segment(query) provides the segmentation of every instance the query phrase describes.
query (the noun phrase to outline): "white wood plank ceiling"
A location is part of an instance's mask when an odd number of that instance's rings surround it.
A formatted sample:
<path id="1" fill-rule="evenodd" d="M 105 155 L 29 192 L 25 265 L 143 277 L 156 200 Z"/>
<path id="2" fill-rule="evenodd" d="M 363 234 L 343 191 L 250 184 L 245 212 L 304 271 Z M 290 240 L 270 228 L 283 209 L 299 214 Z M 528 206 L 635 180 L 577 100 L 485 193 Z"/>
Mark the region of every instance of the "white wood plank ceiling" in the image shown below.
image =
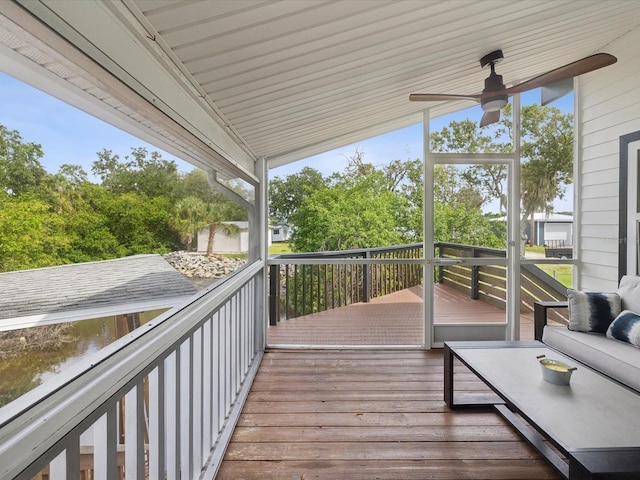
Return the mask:
<path id="1" fill-rule="evenodd" d="M 217 106 L 235 130 L 256 155 L 264 155 L 275 166 L 421 121 L 421 111 L 426 105 L 407 101 L 411 92 L 472 94 L 480 92 L 488 72 L 480 68 L 479 58 L 500 47 L 506 58 L 498 67 L 508 86 L 596 52 L 606 51 L 607 44 L 640 24 L 640 1 L 609 1 L 552 0 L 548 1 L 462 0 L 437 1 L 415 0 L 341 0 L 239 1 L 177 2 L 134 0 L 130 8 L 136 8 L 183 69 Z M 466 102 L 431 105 L 434 116 L 471 105 Z"/>
<path id="2" fill-rule="evenodd" d="M 425 103 L 409 102 L 409 93 L 439 93 L 472 94 L 481 92 L 488 71 L 480 69 L 479 58 L 496 49 L 502 49 L 506 58 L 497 67 L 508 86 L 594 53 L 607 51 L 607 44 L 640 25 L 640 2 L 636 0 L 295 0 L 219 0 L 197 1 L 156 0 L 130 0 L 102 4 L 112 10 L 124 27 L 147 43 L 146 48 L 162 52 L 159 58 L 168 71 L 180 72 L 176 87 L 196 91 L 211 110 L 211 116 L 252 158 L 267 157 L 271 168 L 422 121 L 422 109 L 430 105 L 432 117 L 471 106 L 468 102 Z M 607 75 L 606 69 L 586 75 Z"/>

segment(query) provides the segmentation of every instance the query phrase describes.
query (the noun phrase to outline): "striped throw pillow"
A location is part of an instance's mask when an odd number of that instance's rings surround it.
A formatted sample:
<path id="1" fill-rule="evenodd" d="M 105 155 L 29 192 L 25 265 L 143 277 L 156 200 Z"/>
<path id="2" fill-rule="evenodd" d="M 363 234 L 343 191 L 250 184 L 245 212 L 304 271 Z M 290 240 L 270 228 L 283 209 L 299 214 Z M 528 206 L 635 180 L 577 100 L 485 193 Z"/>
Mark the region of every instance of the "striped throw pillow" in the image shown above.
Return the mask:
<path id="1" fill-rule="evenodd" d="M 606 334 L 607 337 L 629 343 L 640 348 L 640 315 L 637 314 L 628 310 L 624 310 L 617 316 L 608 328 Z"/>
<path id="2" fill-rule="evenodd" d="M 568 329 L 576 331 L 589 332 L 605 334 L 609 326 L 621 311 L 621 297 L 616 293 L 605 293 L 580 291 L 572 289 L 567 290 L 569 310 L 569 324 Z"/>

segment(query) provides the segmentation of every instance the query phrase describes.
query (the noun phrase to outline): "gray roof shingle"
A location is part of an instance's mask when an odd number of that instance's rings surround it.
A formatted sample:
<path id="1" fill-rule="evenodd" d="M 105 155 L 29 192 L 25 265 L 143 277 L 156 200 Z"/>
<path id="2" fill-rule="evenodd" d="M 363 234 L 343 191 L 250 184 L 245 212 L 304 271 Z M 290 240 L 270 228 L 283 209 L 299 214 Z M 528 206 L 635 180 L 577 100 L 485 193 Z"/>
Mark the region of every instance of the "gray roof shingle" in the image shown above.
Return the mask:
<path id="1" fill-rule="evenodd" d="M 198 291 L 186 278 L 165 261 L 161 255 L 149 254 L 132 256 L 118 259 L 20 271 L 0 273 L 0 320 L 45 314 L 97 309 L 125 304 L 132 304 L 172 297 L 192 296 Z"/>

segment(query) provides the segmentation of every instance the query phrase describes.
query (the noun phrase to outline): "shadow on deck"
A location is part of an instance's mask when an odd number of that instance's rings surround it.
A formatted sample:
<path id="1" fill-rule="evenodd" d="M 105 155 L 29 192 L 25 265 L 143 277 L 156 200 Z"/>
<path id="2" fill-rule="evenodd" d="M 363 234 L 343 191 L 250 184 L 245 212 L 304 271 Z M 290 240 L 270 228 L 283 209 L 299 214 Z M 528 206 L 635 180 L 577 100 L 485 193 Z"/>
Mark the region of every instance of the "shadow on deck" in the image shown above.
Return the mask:
<path id="1" fill-rule="evenodd" d="M 359 303 L 287 320 L 282 321 L 268 329 L 268 345 L 274 346 L 285 345 L 309 346 L 364 345 L 418 346 L 423 344 L 423 288 L 418 286 L 373 299 L 368 303 Z M 505 311 L 479 300 L 473 300 L 449 286 L 437 284 L 435 288 L 434 308 L 436 323 L 495 322 L 505 322 Z M 533 314 L 521 314 L 521 340 L 533 340 Z"/>

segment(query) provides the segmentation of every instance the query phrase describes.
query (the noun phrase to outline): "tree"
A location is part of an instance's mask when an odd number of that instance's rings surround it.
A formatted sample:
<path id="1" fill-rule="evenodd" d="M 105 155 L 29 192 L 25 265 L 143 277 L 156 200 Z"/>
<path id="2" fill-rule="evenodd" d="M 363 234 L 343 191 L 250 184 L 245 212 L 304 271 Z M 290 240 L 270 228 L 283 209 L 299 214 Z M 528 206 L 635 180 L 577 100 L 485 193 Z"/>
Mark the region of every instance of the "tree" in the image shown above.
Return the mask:
<path id="1" fill-rule="evenodd" d="M 46 191 L 43 195 L 52 206 L 55 213 L 69 212 L 74 210 L 82 197 L 82 188 L 89 183 L 86 172 L 80 166 L 74 165 L 64 164 L 60 166 L 58 173 L 52 175 L 48 175 L 43 183 L 46 187 Z"/>
<path id="2" fill-rule="evenodd" d="M 56 235 L 58 218 L 51 215 L 49 205 L 43 201 L 35 197 L 24 194 L 19 196 L 0 199 L 0 271 L 10 271 L 44 267 L 59 264 L 58 250 L 68 241 L 62 236 Z"/>
<path id="3" fill-rule="evenodd" d="M 180 179 L 176 189 L 174 191 L 174 195 L 177 203 L 188 197 L 194 197 L 199 199 L 206 203 L 218 205 L 220 210 L 224 211 L 226 216 L 225 220 L 230 221 L 247 221 L 248 213 L 243 207 L 220 192 L 212 188 L 208 181 L 206 172 L 197 168 L 190 172 L 180 175 Z M 226 186 L 248 201 L 251 200 L 252 192 L 249 192 L 241 183 L 234 181 L 230 181 Z"/>
<path id="4" fill-rule="evenodd" d="M 47 174 L 40 162 L 43 155 L 41 145 L 34 143 L 24 143 L 22 138 L 18 131 L 9 129 L 0 124 L 0 189 L 8 195 L 20 195 L 40 186 Z"/>
<path id="5" fill-rule="evenodd" d="M 320 172 L 310 167 L 304 167 L 299 173 L 289 175 L 284 179 L 277 177 L 273 178 L 269 184 L 269 216 L 272 222 L 288 224 L 292 222 L 291 218 L 302 203 L 304 199 L 312 195 L 317 191 L 327 187 L 329 182 Z"/>
<path id="6" fill-rule="evenodd" d="M 152 197 L 165 196 L 170 198 L 179 181 L 179 177 L 177 169 L 177 164 L 173 161 L 163 159 L 160 153 L 156 151 L 150 153 L 143 147 L 131 148 L 131 155 L 126 157 L 122 162 L 117 154 L 113 154 L 111 150 L 104 149 L 97 153 L 98 159 L 92 164 L 92 172 L 101 179 L 102 185 L 115 193 L 129 193 L 133 192 Z"/>
<path id="7" fill-rule="evenodd" d="M 234 233 L 238 231 L 238 227 L 232 224 L 224 223 L 229 216 L 229 211 L 224 205 L 208 203 L 196 197 L 187 197 L 178 202 L 172 220 L 172 225 L 180 234 L 182 241 L 188 248 L 197 237 L 199 231 L 208 226 L 208 231 L 207 254 L 212 256 L 216 232 L 222 230 L 229 234 Z"/>
<path id="8" fill-rule="evenodd" d="M 557 198 L 563 198 L 566 191 L 566 185 L 571 184 L 573 180 L 573 117 L 569 114 L 564 114 L 558 109 L 554 107 L 540 107 L 536 104 L 526 107 L 527 116 L 523 115 L 523 122 L 522 129 L 525 134 L 521 155 L 528 160 L 522 166 L 521 176 L 522 180 L 522 230 L 528 217 L 533 224 L 535 213 L 539 211 L 553 212 L 553 201 Z M 530 232 L 536 233 L 533 227 Z"/>
<path id="9" fill-rule="evenodd" d="M 320 189 L 304 199 L 299 207 L 292 216 L 291 220 L 296 227 L 292 236 L 292 243 L 295 251 L 316 251 L 339 250 L 394 245 L 401 243 L 401 231 L 397 227 L 396 214 L 401 208 L 401 202 L 398 196 L 391 192 L 381 172 L 375 172 L 363 177 L 343 177 L 330 187 Z"/>
<path id="10" fill-rule="evenodd" d="M 176 205 L 173 214 L 171 222 L 172 227 L 179 233 L 181 242 L 190 250 L 194 240 L 196 239 L 199 231 L 207 225 L 205 218 L 206 203 L 201 199 L 195 196 L 192 196 L 181 199 Z"/>
<path id="11" fill-rule="evenodd" d="M 573 138 L 572 115 L 561 112 L 557 107 L 534 105 L 522 106 L 521 179 L 521 227 L 523 233 L 527 220 L 539 211 L 552 211 L 554 199 L 563 197 L 567 185 L 572 182 Z M 496 125 L 480 129 L 474 121 L 453 122 L 440 132 L 434 132 L 431 137 L 431 143 L 434 151 L 479 153 L 501 153 L 513 151 L 513 125 L 511 104 L 503 109 L 502 120 Z M 502 165 L 478 165 L 465 169 L 462 175 L 468 185 L 476 188 L 482 193 L 485 203 L 494 199 L 498 200 L 501 214 L 506 212 L 506 168 Z"/>
<path id="12" fill-rule="evenodd" d="M 158 253 L 163 254 L 175 249 L 179 244 L 178 235 L 171 225 L 171 219 L 173 207 L 168 198 L 164 197 L 151 198 L 133 192 L 120 194 L 116 194 L 104 188 L 95 188 L 86 193 L 89 204 L 104 218 L 106 228 L 117 241 L 118 245 L 119 256 L 147 253 Z"/>

